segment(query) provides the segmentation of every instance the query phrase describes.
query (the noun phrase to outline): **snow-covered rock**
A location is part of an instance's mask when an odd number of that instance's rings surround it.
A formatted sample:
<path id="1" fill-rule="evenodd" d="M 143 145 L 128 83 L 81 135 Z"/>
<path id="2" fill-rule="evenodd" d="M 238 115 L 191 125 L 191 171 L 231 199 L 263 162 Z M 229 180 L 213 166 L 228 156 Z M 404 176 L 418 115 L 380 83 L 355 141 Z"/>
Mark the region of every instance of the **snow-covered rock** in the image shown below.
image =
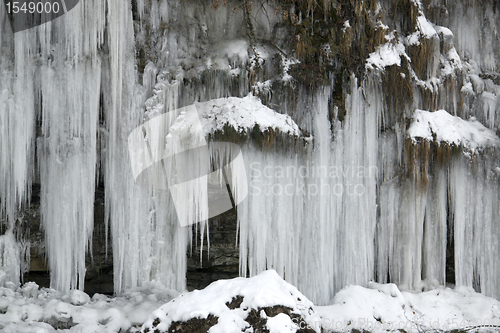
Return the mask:
<path id="1" fill-rule="evenodd" d="M 408 131 L 408 135 L 414 140 L 420 138 L 431 141 L 435 140 L 440 143 L 447 143 L 451 145 L 461 146 L 468 149 L 473 150 L 500 145 L 500 140 L 496 135 L 494 131 L 487 128 L 474 118 L 468 120 L 464 120 L 458 116 L 453 116 L 444 110 L 440 110 L 432 112 L 421 110 L 416 110 L 414 114 L 413 119 Z"/>
<path id="2" fill-rule="evenodd" d="M 320 319 L 313 309 L 313 304 L 293 286 L 285 281 L 273 270 L 269 270 L 251 278 L 237 278 L 229 280 L 220 280 L 213 283 L 205 289 L 183 294 L 153 312 L 143 326 L 141 332 L 167 332 L 174 326 L 176 332 L 189 332 L 200 329 L 212 333 L 245 332 L 252 328 L 254 332 L 258 329 L 264 328 L 270 332 L 320 332 Z"/>
<path id="3" fill-rule="evenodd" d="M 179 115 L 172 124 L 171 130 L 187 135 L 191 135 L 194 127 L 194 123 L 200 120 L 204 135 L 212 134 L 217 131 L 223 131 L 226 126 L 230 126 L 240 133 L 249 133 L 257 124 L 262 132 L 272 129 L 293 136 L 300 136 L 302 133 L 298 126 L 290 116 L 286 114 L 281 114 L 262 104 L 261 100 L 257 97 L 250 94 L 244 98 L 233 97 L 214 99 L 209 101 L 194 104 L 197 112 L 193 114 L 185 111 L 185 108 L 180 109 Z M 153 96 L 147 103 L 148 109 L 146 118 L 151 119 L 158 115 L 157 109 L 159 101 L 157 96 Z M 158 84 L 157 91 L 161 90 L 162 84 Z"/>
<path id="4" fill-rule="evenodd" d="M 241 98 L 232 97 L 217 99 L 202 103 L 195 104 L 201 120 L 205 134 L 212 133 L 217 130 L 223 130 L 224 126 L 227 124 L 233 127 L 238 131 L 249 131 L 253 129 L 255 125 L 259 125 L 261 132 L 272 128 L 293 136 L 300 136 L 301 132 L 298 126 L 289 115 L 279 113 L 262 104 L 259 98 L 251 95 Z"/>

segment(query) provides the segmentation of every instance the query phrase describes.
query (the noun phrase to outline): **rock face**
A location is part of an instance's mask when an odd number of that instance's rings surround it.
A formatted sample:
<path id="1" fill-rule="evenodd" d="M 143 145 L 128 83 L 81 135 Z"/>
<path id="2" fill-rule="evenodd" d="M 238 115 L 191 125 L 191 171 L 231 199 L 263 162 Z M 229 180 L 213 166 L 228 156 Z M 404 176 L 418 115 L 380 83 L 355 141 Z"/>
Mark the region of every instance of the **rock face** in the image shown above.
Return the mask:
<path id="1" fill-rule="evenodd" d="M 269 270 L 249 279 L 243 278 L 237 278 L 230 280 L 221 280 L 213 283 L 203 290 L 182 294 L 170 302 L 153 312 L 141 329 L 141 333 L 170 333 L 174 332 L 183 333 L 226 332 L 246 332 L 250 331 L 266 333 L 281 332 L 313 333 L 320 332 L 320 317 L 314 312 L 312 303 L 293 286 L 289 284 L 279 277 L 275 271 Z"/>
<path id="2" fill-rule="evenodd" d="M 210 237 L 210 248 L 206 242 L 201 248 L 201 245 L 193 246 L 193 250 L 188 252 L 187 269 L 187 290 L 203 289 L 215 280 L 233 278 L 239 276 L 239 249 L 236 243 L 237 217 L 234 209 L 211 219 L 209 223 Z"/>

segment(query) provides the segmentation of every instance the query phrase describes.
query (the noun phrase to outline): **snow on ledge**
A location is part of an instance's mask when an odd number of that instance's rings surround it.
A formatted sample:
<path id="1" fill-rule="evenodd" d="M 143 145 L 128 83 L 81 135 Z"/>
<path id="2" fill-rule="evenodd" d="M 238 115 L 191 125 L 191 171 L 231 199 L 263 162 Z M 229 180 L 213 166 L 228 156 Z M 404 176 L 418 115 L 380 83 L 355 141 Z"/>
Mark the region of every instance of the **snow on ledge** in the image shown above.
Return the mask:
<path id="1" fill-rule="evenodd" d="M 283 133 L 293 136 L 299 136 L 302 134 L 298 126 L 289 115 L 279 113 L 262 104 L 259 98 L 251 95 L 242 98 L 232 97 L 216 99 L 201 103 L 195 104 L 205 134 L 213 133 L 218 130 L 222 130 L 227 123 L 239 132 L 248 131 L 253 129 L 255 125 L 259 125 L 261 131 L 272 129 L 276 129 Z"/>
<path id="2" fill-rule="evenodd" d="M 414 140 L 418 138 L 422 138 L 430 141 L 435 140 L 440 143 L 445 142 L 473 150 L 500 145 L 500 141 L 495 132 L 487 128 L 474 118 L 468 120 L 464 120 L 459 117 L 451 115 L 444 110 L 440 110 L 433 112 L 416 109 L 414 114 L 412 122 L 408 131 L 408 135 Z"/>

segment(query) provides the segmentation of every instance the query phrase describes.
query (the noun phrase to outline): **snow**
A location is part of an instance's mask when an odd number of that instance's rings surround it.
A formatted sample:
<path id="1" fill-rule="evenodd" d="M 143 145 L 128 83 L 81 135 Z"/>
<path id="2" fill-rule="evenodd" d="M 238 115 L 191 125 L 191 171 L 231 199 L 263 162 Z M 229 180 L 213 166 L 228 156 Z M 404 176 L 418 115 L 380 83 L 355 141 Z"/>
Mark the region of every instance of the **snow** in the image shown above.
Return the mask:
<path id="1" fill-rule="evenodd" d="M 460 328 L 464 329 L 484 325 L 500 325 L 500 302 L 494 299 L 477 293 L 470 288 L 458 287 L 454 289 L 442 287 L 426 292 L 400 292 L 396 286 L 392 284 L 385 285 L 373 284 L 368 288 L 357 286 L 349 286 L 339 291 L 333 300 L 332 305 L 315 307 L 315 311 L 319 314 L 322 320 L 322 327 L 326 330 L 344 331 L 352 329 L 365 330 L 373 333 L 404 330 L 408 333 L 439 330 L 448 331 Z"/>
<path id="2" fill-rule="evenodd" d="M 269 318 L 268 321 L 266 325 L 269 330 L 270 333 L 293 333 L 297 332 L 297 326 L 292 320 L 290 317 L 282 313 L 281 313 L 273 317 Z M 226 331 L 224 332 L 228 332 L 230 331 Z"/>
<path id="3" fill-rule="evenodd" d="M 90 297 L 84 292 L 79 290 L 71 290 L 65 299 L 64 297 L 63 300 L 68 301 L 73 305 L 78 306 L 86 304 L 90 301 Z"/>
<path id="4" fill-rule="evenodd" d="M 26 283 L 22 288 L 0 288 L 0 331 L 5 333 L 34 332 L 40 332 L 47 333 L 64 331 L 69 332 L 85 332 L 102 333 L 123 332 L 129 330 L 133 333 L 137 331 L 136 327 L 142 325 L 153 310 L 178 295 L 176 291 L 164 288 L 160 283 L 150 282 L 141 288 L 137 288 L 124 292 L 122 296 L 113 298 L 100 294 L 96 294 L 91 298 L 82 291 L 74 290 L 68 293 L 62 293 L 52 289 L 40 288 L 34 282 Z"/>
<path id="5" fill-rule="evenodd" d="M 434 26 L 434 27 L 437 33 L 442 34 L 446 37 L 453 37 L 453 33 L 449 28 L 442 26 L 436 26 L 438 25 Z"/>
<path id="6" fill-rule="evenodd" d="M 263 105 L 259 98 L 251 95 L 241 98 L 233 97 L 217 99 L 202 103 L 196 103 L 195 105 L 201 121 L 204 133 L 206 134 L 213 133 L 218 130 L 222 131 L 225 125 L 230 125 L 238 131 L 247 133 L 253 129 L 255 125 L 259 125 L 260 130 L 263 132 L 270 129 L 274 129 L 292 136 L 300 136 L 301 132 L 298 126 L 288 114 L 280 114 L 273 110 Z"/>
<path id="7" fill-rule="evenodd" d="M 282 80 L 285 82 L 290 82 L 294 79 L 293 78 L 288 72 L 289 71 L 291 66 L 299 63 L 301 62 L 297 59 L 293 58 L 293 59 L 285 57 L 284 55 L 281 55 L 282 59 L 281 60 L 281 65 L 283 73 Z"/>
<path id="8" fill-rule="evenodd" d="M 443 33 L 444 37 L 450 36 L 454 36 L 453 35 L 450 30 L 445 27 L 436 26 L 428 21 L 424 15 L 417 16 L 417 31 L 411 34 L 407 38 L 409 45 L 420 45 L 420 38 L 430 39 L 434 37 L 439 33 Z"/>
<path id="9" fill-rule="evenodd" d="M 142 327 L 143 331 L 156 329 L 167 331 L 173 321 L 186 321 L 192 318 L 206 318 L 211 314 L 219 318 L 218 323 L 211 328 L 210 332 L 235 332 L 244 331 L 249 325 L 245 320 L 250 310 L 279 305 L 291 308 L 293 313 L 302 315 L 307 324 L 311 326 L 318 322 L 320 318 L 309 310 L 314 305 L 293 286 L 286 282 L 272 269 L 261 273 L 251 278 L 237 278 L 229 280 L 220 280 L 213 283 L 201 291 L 196 290 L 189 293 L 182 294 L 153 312 Z M 277 333 L 296 332 L 298 327 L 292 322 L 288 316 L 283 315 L 274 317 L 269 327 L 271 331 Z M 234 309 L 229 309 L 226 303 L 230 303 L 235 296 L 242 296 L 243 300 L 240 306 Z M 155 328 L 153 322 L 159 318 L 160 322 Z"/>
<path id="10" fill-rule="evenodd" d="M 301 132 L 298 126 L 288 114 L 280 114 L 264 105 L 259 98 L 250 94 L 243 98 L 232 97 L 216 99 L 200 103 L 195 103 L 194 107 L 178 109 L 179 114 L 171 124 L 170 131 L 168 138 L 172 138 L 174 133 L 181 138 L 192 140 L 194 136 L 205 135 L 205 137 L 218 131 L 223 131 L 225 126 L 232 126 L 237 132 L 244 133 L 249 133 L 257 125 L 259 126 L 261 133 L 272 129 L 293 136 L 300 136 Z M 203 136 L 197 139 L 201 143 L 192 143 L 196 146 L 202 144 L 206 144 Z M 201 125 L 201 129 L 197 127 Z"/>
<path id="11" fill-rule="evenodd" d="M 192 113 L 186 108 L 176 110 L 176 115 L 172 115 L 173 119 L 171 126 L 171 130 L 175 130 L 182 137 L 195 134 L 193 128 L 198 119 L 201 121 L 202 130 L 205 135 L 212 134 L 216 131 L 222 131 L 226 125 L 233 127 L 237 132 L 244 133 L 252 130 L 257 124 L 262 132 L 271 129 L 277 130 L 292 136 L 301 136 L 301 131 L 298 126 L 290 116 L 286 114 L 281 114 L 262 104 L 261 100 L 257 97 L 250 94 L 244 98 L 232 97 L 222 98 L 194 104 L 196 112 Z M 148 108 L 146 115 L 147 119 L 152 119 L 160 113 L 158 109 L 163 107 L 163 104 L 158 105 L 156 99 L 152 98 L 147 102 Z M 269 89 L 270 81 L 255 84 L 258 89 Z M 160 89 L 164 84 L 160 83 L 157 88 Z"/>
<path id="12" fill-rule="evenodd" d="M 270 194 L 251 196 L 239 211 L 241 273 L 254 275 L 271 266 L 315 301 L 325 305 L 338 289 L 350 284 L 363 284 L 372 276 L 390 277 L 402 290 L 445 283 L 447 221 L 454 228 L 457 283 L 498 296 L 498 163 L 487 156 L 478 156 L 471 167 L 468 160 L 454 159 L 449 169 L 432 170 L 429 187 L 423 190 L 394 176 L 394 167 L 401 164 L 402 124 L 392 124 L 380 86 L 373 88 L 353 84 L 346 97 L 346 117 L 342 124 L 331 120 L 328 107 L 329 89 L 318 89 L 314 96 L 300 93 L 292 118 L 266 108 L 254 98 L 216 99 L 229 94 L 227 85 L 217 73 L 209 89 L 186 90 L 175 80 L 155 86 L 156 99 L 147 117 L 178 110 L 177 101 L 212 100 L 199 106 L 206 134 L 228 123 L 240 131 L 247 131 L 258 123 L 262 129 L 276 128 L 293 136 L 300 135 L 298 124 L 314 137 L 312 155 L 265 154 L 248 145 L 243 152 L 249 162 L 246 169 L 263 175 L 269 165 L 278 170 L 315 170 L 304 162 L 345 170 L 352 166 L 367 169 L 380 166 L 380 174 L 358 177 L 341 171 L 341 177 L 299 177 L 274 173 L 272 177 L 253 177 L 252 189 Z M 191 231 L 178 227 L 171 196 L 137 187 L 133 180 L 126 138 L 144 116 L 144 100 L 153 90 L 158 72 L 166 76 L 164 66 L 178 65 L 176 53 L 188 53 L 198 38 L 188 42 L 167 33 L 167 42 L 158 41 L 162 59 L 145 69 L 144 87 L 136 86 L 136 44 L 130 2 L 89 0 L 66 16 L 37 29 L 14 35 L 2 32 L 0 99 L 0 213 L 6 220 L 10 233 L 20 207 L 27 201 L 36 166 L 40 168 L 42 218 L 47 238 L 47 255 L 55 289 L 83 288 L 86 252 L 92 231 L 94 184 L 98 152 L 105 180 L 107 220 L 112 222 L 115 287 L 117 294 L 153 279 L 180 290 L 185 287 L 186 255 Z M 491 129 L 498 128 L 498 86 L 482 76 L 481 69 L 497 69 L 494 36 L 496 17 L 492 10 L 482 15 L 478 6 L 465 10 L 459 5 L 449 13 L 456 46 L 449 49 L 443 41 L 442 75 L 454 75 L 463 60 L 465 78 L 462 96 L 448 89 L 433 70 L 426 81 L 415 78 L 417 94 L 421 87 L 431 90 L 435 106 L 463 116 L 463 120 L 441 112 L 421 113 L 410 129 L 420 137 L 477 149 L 499 143 Z M 211 61 L 215 68 L 229 68 L 234 75 L 241 69 L 234 63 L 248 59 L 248 43 L 233 36 L 213 59 L 196 52 L 199 63 L 186 58 L 182 65 L 192 65 L 195 72 L 208 69 L 198 64 Z M 13 291 L 19 283 L 19 243 L 11 233 L 0 238 L 2 262 L 0 284 Z M 406 56 L 403 45 L 398 41 L 378 46 L 365 65 L 377 69 L 400 64 L 401 56 Z M 408 37 L 410 45 L 424 38 L 452 37 L 451 29 L 436 26 L 420 15 L 417 33 Z M 151 27 L 166 23 L 168 16 L 176 17 L 170 1 L 152 2 Z M 62 305 L 87 306 L 91 302 L 83 293 L 73 292 Z M 292 81 L 288 71 L 297 60 L 282 58 L 283 80 Z M 325 183 L 328 190 L 345 189 L 340 195 L 318 196 L 310 189 L 322 189 Z M 204 33 L 214 28 L 226 29 L 227 25 L 219 24 L 223 15 L 214 14 L 216 24 L 205 26 Z M 187 131 L 188 118 L 175 114 L 179 131 Z M 33 284 L 19 292 L 27 298 L 39 292 Z M 271 194 L 275 189 L 296 191 L 287 197 Z M 346 193 L 359 185 L 365 192 L 360 197 Z M 39 163 L 35 163 L 35 136 L 39 136 Z M 136 1 L 141 17 L 145 12 L 144 0 Z M 182 79 L 186 74 L 176 68 L 171 77 Z M 35 131 L 37 116 L 41 122 L 41 134 Z M 193 205 L 186 204 L 183 211 L 194 212 Z M 384 134 L 380 133 L 380 123 L 388 126 Z M 68 313 L 60 310 L 60 318 L 68 319 Z M 39 308 L 27 311 L 38 317 Z M 416 94 L 415 105 L 424 105 Z M 103 144 L 97 147 L 96 132 Z M 279 105 L 281 113 L 290 107 Z M 256 87 L 266 89 L 267 81 Z M 69 109 L 76 117 L 66 117 Z M 465 119 L 474 114 L 479 120 Z M 225 56 L 233 58 L 231 66 Z"/>
<path id="13" fill-rule="evenodd" d="M 366 287 L 351 285 L 341 289 L 326 306 L 315 306 L 296 288 L 286 282 L 272 269 L 250 278 L 240 278 L 216 281 L 205 289 L 181 293 L 168 289 L 156 282 L 150 282 L 141 287 L 124 292 L 122 296 L 112 298 L 98 293 L 91 297 L 82 292 L 62 293 L 52 289 L 40 288 L 32 281 L 21 287 L 0 287 L 0 330 L 5 333 L 34 332 L 89 332 L 98 333 L 139 332 L 152 327 L 154 321 L 158 318 L 160 322 L 156 328 L 165 332 L 172 322 L 188 320 L 195 317 L 205 318 L 210 314 L 218 317 L 217 324 L 210 329 L 210 333 L 243 332 L 249 326 L 245 320 L 250 310 L 279 305 L 290 307 L 293 313 L 301 315 L 305 322 L 300 322 L 283 313 L 270 318 L 261 310 L 260 317 L 267 320 L 266 326 L 272 333 L 295 333 L 300 328 L 308 327 L 318 332 L 322 329 L 326 332 L 344 332 L 353 329 L 375 333 L 404 331 L 411 333 L 426 331 L 450 331 L 454 329 L 470 329 L 482 326 L 500 327 L 500 301 L 482 295 L 467 287 L 441 287 L 425 292 L 402 291 L 394 284 L 384 284 L 369 282 Z M 244 297 L 241 305 L 231 310 L 225 305 L 238 295 Z M 76 299 L 85 299 L 84 303 L 77 305 L 72 302 Z"/>
<path id="14" fill-rule="evenodd" d="M 462 62 L 456 51 L 457 50 L 453 47 L 452 47 L 445 56 L 441 56 L 441 65 L 442 63 L 443 67 L 441 70 L 443 75 L 455 75 L 456 71 L 462 69 Z"/>
<path id="15" fill-rule="evenodd" d="M 425 16 L 419 16 L 417 19 L 417 25 L 423 37 L 427 38 L 431 38 L 437 34 L 437 32 L 433 25 L 427 20 Z"/>
<path id="16" fill-rule="evenodd" d="M 408 134 L 412 139 L 421 138 L 431 141 L 435 139 L 438 142 L 445 142 L 452 145 L 462 146 L 473 151 L 477 149 L 500 145 L 500 139 L 496 136 L 495 132 L 487 128 L 474 118 L 468 120 L 464 120 L 459 117 L 451 115 L 444 110 L 440 110 L 433 112 L 416 109 L 414 113 L 412 122 L 408 131 Z"/>
<path id="17" fill-rule="evenodd" d="M 471 82 L 467 82 L 462 86 L 461 91 L 462 92 L 473 95 L 474 93 L 473 86 Z"/>
<path id="18" fill-rule="evenodd" d="M 342 31 L 345 33 L 347 29 L 351 28 L 351 26 L 349 20 L 346 20 L 343 25 Z"/>
<path id="19" fill-rule="evenodd" d="M 366 61 L 366 68 L 371 69 L 384 69 L 385 67 L 394 65 L 401 66 L 401 56 L 404 56 L 408 58 L 405 52 L 405 46 L 401 43 L 395 43 L 390 42 L 378 46 L 375 52 L 371 53 Z"/>

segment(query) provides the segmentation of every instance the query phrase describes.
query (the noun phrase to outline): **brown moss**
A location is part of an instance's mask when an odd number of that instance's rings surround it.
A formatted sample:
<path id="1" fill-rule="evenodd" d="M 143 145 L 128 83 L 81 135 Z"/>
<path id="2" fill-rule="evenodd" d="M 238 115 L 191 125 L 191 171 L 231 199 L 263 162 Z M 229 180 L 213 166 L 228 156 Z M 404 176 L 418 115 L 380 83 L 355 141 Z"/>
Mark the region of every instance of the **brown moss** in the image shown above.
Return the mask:
<path id="1" fill-rule="evenodd" d="M 389 122 L 388 126 L 392 126 L 394 122 L 405 123 L 405 111 L 410 107 L 414 97 L 413 94 L 413 84 L 412 84 L 408 61 L 405 57 L 401 57 L 401 66 L 394 65 L 385 68 L 385 70 L 382 74 L 382 81 L 384 100 L 389 114 L 393 120 Z"/>
<path id="2" fill-rule="evenodd" d="M 445 142 L 429 141 L 430 140 L 420 139 L 414 140 L 407 138 L 405 145 L 406 156 L 405 161 L 405 168 L 406 172 L 405 177 L 408 179 L 413 179 L 418 188 L 425 189 L 427 188 L 429 181 L 429 177 L 436 168 L 448 168 L 454 158 L 463 154 L 463 147 Z M 474 164 L 474 156 L 472 153 L 471 158 L 471 163 Z"/>
<path id="3" fill-rule="evenodd" d="M 438 166 L 443 167 L 447 167 L 450 163 L 451 161 L 452 151 L 451 147 L 447 144 L 444 144 L 437 146 L 435 150 L 435 155 Z"/>
<path id="4" fill-rule="evenodd" d="M 344 93 L 346 88 L 350 87 L 349 82 L 349 74 L 347 71 L 343 71 L 335 76 L 332 94 L 328 104 L 329 110 L 329 120 L 333 127 L 335 119 L 336 118 L 342 122 L 345 118 L 346 113 Z M 335 107 L 337 107 L 337 111 L 335 113 Z"/>
<path id="5" fill-rule="evenodd" d="M 428 178 L 429 166 L 429 162 L 432 158 L 431 149 L 430 147 L 431 143 L 427 140 L 420 140 L 415 144 L 413 140 L 408 138 L 406 141 L 406 178 L 411 179 L 415 184 L 417 188 L 422 189 L 427 189 L 429 180 Z"/>
<path id="6" fill-rule="evenodd" d="M 415 31 L 416 31 L 417 22 L 417 18 L 419 14 L 418 9 L 416 5 L 413 1 L 409 0 L 392 0 L 392 10 L 389 10 L 386 12 L 392 14 L 392 19 L 400 29 L 402 35 L 408 35 Z"/>
<path id="7" fill-rule="evenodd" d="M 420 38 L 420 44 L 411 45 L 407 48 L 407 52 L 410 57 L 412 61 L 412 67 L 416 74 L 419 79 L 423 80 L 427 80 L 433 75 L 432 68 L 435 64 L 434 58 L 436 53 L 438 50 L 435 38 Z"/>
<path id="8" fill-rule="evenodd" d="M 252 143 L 262 151 L 280 153 L 284 154 L 291 153 L 295 153 L 307 149 L 307 143 L 304 139 L 304 137 L 293 136 L 287 133 L 283 133 L 277 129 L 271 128 L 262 130 L 257 123 L 250 131 L 242 129 L 238 130 L 226 123 L 222 130 L 218 130 L 208 135 L 208 142 L 229 142 L 237 144 L 241 144 Z M 309 136 L 306 132 L 305 136 Z"/>
<path id="9" fill-rule="evenodd" d="M 289 71 L 290 75 L 304 86 L 309 89 L 314 89 L 321 86 L 331 83 L 328 76 L 328 72 L 325 71 L 319 63 L 312 62 L 308 63 L 301 63 L 292 65 Z"/>

